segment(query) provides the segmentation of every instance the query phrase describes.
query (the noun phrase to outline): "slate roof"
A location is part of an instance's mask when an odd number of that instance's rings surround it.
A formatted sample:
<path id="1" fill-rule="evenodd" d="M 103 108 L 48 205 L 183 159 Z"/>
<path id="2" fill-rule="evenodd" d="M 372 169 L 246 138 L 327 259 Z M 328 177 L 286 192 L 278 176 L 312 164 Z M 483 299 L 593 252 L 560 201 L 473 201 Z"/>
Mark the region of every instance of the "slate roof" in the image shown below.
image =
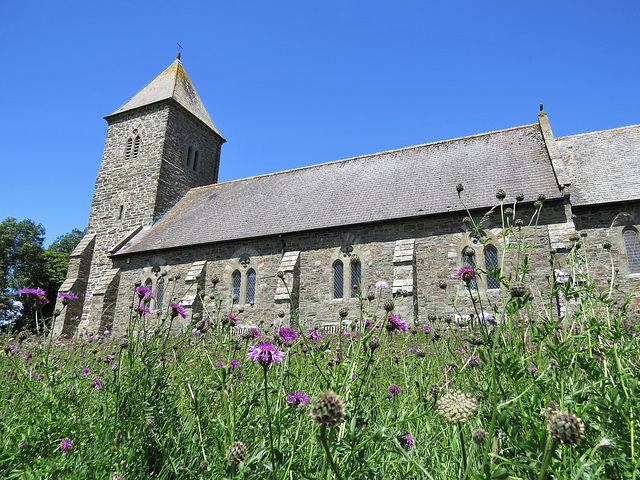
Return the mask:
<path id="1" fill-rule="evenodd" d="M 406 218 L 411 218 L 463 210 L 455 188 L 459 182 L 465 185 L 463 197 L 469 209 L 490 208 L 496 204 L 495 192 L 502 187 L 507 193 L 506 201 L 513 201 L 516 193 L 523 192 L 528 200 L 534 201 L 539 193 L 544 193 L 549 199 L 562 197 L 538 123 L 501 131 L 412 147 L 192 189 L 152 227 L 146 227 L 119 250 L 117 255 L 265 236 Z"/>
<path id="2" fill-rule="evenodd" d="M 145 106 L 161 101 L 169 99 L 173 99 L 185 108 L 219 135 L 222 137 L 217 129 L 180 61 L 177 58 L 173 63 L 157 76 L 132 98 L 116 111 L 108 115 L 106 118 L 137 108 Z"/>
<path id="3" fill-rule="evenodd" d="M 570 193 L 573 206 L 588 205 L 640 199 L 640 124 L 610 130 L 593 132 L 555 139 L 563 155 L 571 181 Z"/>

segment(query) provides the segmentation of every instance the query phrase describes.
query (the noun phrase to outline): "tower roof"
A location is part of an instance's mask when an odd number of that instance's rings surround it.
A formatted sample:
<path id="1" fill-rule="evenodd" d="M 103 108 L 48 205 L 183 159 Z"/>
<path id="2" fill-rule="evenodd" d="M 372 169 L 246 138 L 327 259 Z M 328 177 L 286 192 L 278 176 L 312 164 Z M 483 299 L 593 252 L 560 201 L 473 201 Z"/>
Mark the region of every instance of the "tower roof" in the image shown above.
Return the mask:
<path id="1" fill-rule="evenodd" d="M 107 118 L 128 111 L 168 99 L 173 99 L 204 123 L 215 132 L 222 137 L 204 106 L 195 88 L 189 78 L 179 59 L 176 59 L 173 63 L 158 75 L 133 97 L 121 107 L 104 118 Z"/>

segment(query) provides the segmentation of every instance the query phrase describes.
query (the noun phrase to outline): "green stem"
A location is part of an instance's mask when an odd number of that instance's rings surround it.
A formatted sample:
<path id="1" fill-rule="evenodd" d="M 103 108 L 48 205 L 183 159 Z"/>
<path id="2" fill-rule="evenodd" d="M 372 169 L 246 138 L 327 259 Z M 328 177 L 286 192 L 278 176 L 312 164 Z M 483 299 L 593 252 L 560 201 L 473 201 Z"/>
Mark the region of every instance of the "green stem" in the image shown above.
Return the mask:
<path id="1" fill-rule="evenodd" d="M 545 478 L 547 470 L 553 455 L 557 446 L 557 441 L 552 440 L 551 436 L 549 436 L 546 443 L 541 470 L 537 480 L 542 480 Z"/>
<path id="2" fill-rule="evenodd" d="M 343 480 L 334 461 L 330 452 L 326 435 L 326 429 L 327 429 L 326 425 L 322 425 L 320 431 L 320 439 L 325 451 L 326 456 L 333 471 L 338 480 Z"/>
<path id="3" fill-rule="evenodd" d="M 276 465 L 273 440 L 272 423 L 269 419 L 268 424 L 269 429 L 270 451 L 274 478 L 277 478 L 276 471 Z M 270 412 L 268 398 L 268 388 L 267 377 L 269 365 L 268 363 L 263 365 L 264 379 L 265 408 L 267 413 Z"/>

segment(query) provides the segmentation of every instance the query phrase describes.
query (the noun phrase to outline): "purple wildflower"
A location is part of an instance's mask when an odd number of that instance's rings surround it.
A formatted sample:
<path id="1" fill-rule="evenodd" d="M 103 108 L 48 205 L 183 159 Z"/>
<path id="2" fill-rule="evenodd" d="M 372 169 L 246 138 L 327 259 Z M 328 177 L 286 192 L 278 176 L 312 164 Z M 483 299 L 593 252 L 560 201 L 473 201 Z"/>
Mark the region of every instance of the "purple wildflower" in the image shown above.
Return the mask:
<path id="1" fill-rule="evenodd" d="M 93 379 L 95 389 L 101 390 L 103 388 L 101 382 L 100 378 L 97 376 L 96 375 Z"/>
<path id="2" fill-rule="evenodd" d="M 387 389 L 394 398 L 397 394 L 399 394 L 402 389 L 400 386 L 396 385 L 390 385 Z"/>
<path id="3" fill-rule="evenodd" d="M 311 328 L 308 332 L 309 338 L 312 340 L 318 340 L 322 337 L 321 336 L 316 330 L 312 329 Z"/>
<path id="4" fill-rule="evenodd" d="M 89 368 L 86 367 L 82 369 L 82 372 L 81 370 L 83 376 L 87 376 L 91 373 Z"/>
<path id="5" fill-rule="evenodd" d="M 62 451 L 62 454 L 65 455 L 69 453 L 71 448 L 73 444 L 72 440 L 68 439 L 65 439 L 60 442 L 60 446 Z"/>
<path id="6" fill-rule="evenodd" d="M 287 395 L 286 399 L 289 404 L 296 405 L 303 404 L 309 401 L 310 399 L 307 395 L 302 392 L 298 391 L 292 391 Z"/>
<path id="7" fill-rule="evenodd" d="M 299 337 L 301 335 L 292 328 L 280 328 L 278 331 L 279 335 L 283 338 L 284 342 L 286 343 Z"/>
<path id="8" fill-rule="evenodd" d="M 477 276 L 473 268 L 469 266 L 465 266 L 456 271 L 456 275 L 458 279 L 463 281 L 466 283 L 470 283 L 477 278 Z"/>
<path id="9" fill-rule="evenodd" d="M 137 294 L 140 299 L 142 299 L 146 296 L 149 295 L 150 298 L 155 298 L 155 297 L 151 289 L 146 286 L 142 285 L 140 285 L 135 289 L 135 293 Z"/>
<path id="10" fill-rule="evenodd" d="M 399 317 L 395 315 L 391 314 L 388 319 L 387 330 L 391 332 L 398 331 L 402 331 L 406 332 L 408 329 L 408 324 Z"/>
<path id="11" fill-rule="evenodd" d="M 175 303 L 171 302 L 173 303 L 170 303 L 170 307 L 172 310 L 171 317 L 174 318 L 178 316 L 179 315 L 184 319 L 187 315 L 182 305 Z"/>
<path id="12" fill-rule="evenodd" d="M 240 362 L 238 360 L 232 359 L 234 360 L 230 360 L 229 365 L 235 368 L 239 366 L 240 366 Z"/>
<path id="13" fill-rule="evenodd" d="M 413 450 L 414 442 L 413 436 L 409 433 L 406 434 L 401 436 L 400 436 L 399 440 L 401 445 L 407 449 L 409 451 Z"/>
<path id="14" fill-rule="evenodd" d="M 147 315 L 151 315 L 152 313 L 151 309 L 146 305 L 140 303 L 134 305 L 134 309 L 138 311 L 141 314 Z"/>
<path id="15" fill-rule="evenodd" d="M 531 366 L 526 369 L 532 372 L 534 372 L 538 370 L 539 369 L 535 366 Z"/>
<path id="16" fill-rule="evenodd" d="M 229 314 L 227 314 L 226 317 L 228 318 L 229 322 L 232 327 L 236 325 L 237 323 L 237 316 L 231 313 Z"/>
<path id="17" fill-rule="evenodd" d="M 78 299 L 77 295 L 76 295 L 72 292 L 68 292 L 66 293 L 59 293 L 57 298 L 62 299 L 64 305 L 67 305 L 69 301 Z"/>
<path id="18" fill-rule="evenodd" d="M 380 289 L 387 289 L 389 288 L 389 284 L 385 281 L 383 280 L 381 280 L 375 283 L 375 288 Z"/>
<path id="19" fill-rule="evenodd" d="M 254 338 L 258 338 L 262 337 L 262 334 L 259 333 L 258 329 L 254 328 L 252 328 L 248 331 L 253 335 Z"/>
<path id="20" fill-rule="evenodd" d="M 285 354 L 283 351 L 279 351 L 277 346 L 269 342 L 259 342 L 257 345 L 249 347 L 250 352 L 246 355 L 252 360 L 259 363 L 264 366 L 267 366 L 272 363 L 280 363 L 284 358 Z"/>
<path id="21" fill-rule="evenodd" d="M 25 288 L 18 289 L 18 294 L 23 295 L 28 295 L 34 297 L 35 301 L 38 306 L 43 306 L 51 302 L 46 298 L 46 293 L 43 289 L 39 288 Z"/>

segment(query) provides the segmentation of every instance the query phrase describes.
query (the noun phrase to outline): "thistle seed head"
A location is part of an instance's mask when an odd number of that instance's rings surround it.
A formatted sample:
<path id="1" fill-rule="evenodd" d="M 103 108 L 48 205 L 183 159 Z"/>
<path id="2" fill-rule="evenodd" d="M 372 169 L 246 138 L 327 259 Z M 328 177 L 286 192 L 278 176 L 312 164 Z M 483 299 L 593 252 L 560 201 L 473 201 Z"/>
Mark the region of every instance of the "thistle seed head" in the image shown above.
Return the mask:
<path id="1" fill-rule="evenodd" d="M 584 432 L 585 428 L 581 419 L 573 414 L 561 412 L 551 417 L 548 423 L 548 431 L 552 438 L 559 443 L 571 445 L 576 444 L 584 437 Z"/>
<path id="2" fill-rule="evenodd" d="M 240 441 L 236 441 L 229 446 L 225 455 L 226 459 L 233 464 L 238 465 L 247 458 L 248 454 L 248 450 L 246 446 Z"/>
<path id="3" fill-rule="evenodd" d="M 333 391 L 327 391 L 319 394 L 313 401 L 311 408 L 311 415 L 313 419 L 321 425 L 331 427 L 342 422 L 345 414 L 345 407 L 339 395 Z"/>

